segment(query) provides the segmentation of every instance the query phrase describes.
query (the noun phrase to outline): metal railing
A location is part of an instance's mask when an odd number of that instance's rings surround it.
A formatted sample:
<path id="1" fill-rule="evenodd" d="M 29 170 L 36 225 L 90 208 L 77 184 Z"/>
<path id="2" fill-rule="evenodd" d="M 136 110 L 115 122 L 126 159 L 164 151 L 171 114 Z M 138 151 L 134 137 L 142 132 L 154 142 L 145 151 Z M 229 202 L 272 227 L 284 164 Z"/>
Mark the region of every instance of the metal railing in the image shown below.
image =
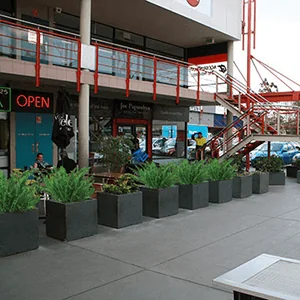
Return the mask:
<path id="1" fill-rule="evenodd" d="M 165 84 L 170 86 L 174 86 L 176 93 L 176 103 L 178 104 L 180 100 L 180 88 L 187 88 L 195 91 L 196 105 L 200 105 L 200 90 L 201 92 L 200 79 L 201 75 L 199 70 L 195 70 L 191 70 L 192 65 L 186 62 L 173 59 L 143 51 L 110 43 L 105 41 L 97 40 L 91 40 L 95 50 L 95 68 L 89 71 L 94 72 L 94 89 L 96 94 L 98 91 L 98 82 L 99 74 L 104 74 L 124 78 L 126 85 L 126 95 L 128 98 L 130 91 L 130 80 L 137 80 L 153 82 L 153 100 L 156 100 L 157 88 L 157 84 Z M 52 65 L 74 69 L 76 73 L 77 83 L 77 90 L 80 91 L 81 75 L 81 44 L 80 37 L 75 34 L 6 16 L 0 15 L 0 55 L 35 63 L 36 86 L 40 86 L 40 68 L 44 65 Z"/>

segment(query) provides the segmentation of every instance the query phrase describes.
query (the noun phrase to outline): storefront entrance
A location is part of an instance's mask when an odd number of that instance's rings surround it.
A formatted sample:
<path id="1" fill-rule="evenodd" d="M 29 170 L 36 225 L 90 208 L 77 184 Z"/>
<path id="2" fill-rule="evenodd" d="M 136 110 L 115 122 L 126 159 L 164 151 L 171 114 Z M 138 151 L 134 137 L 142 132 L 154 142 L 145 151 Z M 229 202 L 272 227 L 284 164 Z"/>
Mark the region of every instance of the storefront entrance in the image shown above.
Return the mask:
<path id="1" fill-rule="evenodd" d="M 152 151 L 152 125 L 151 127 L 152 122 L 150 121 L 145 120 L 125 119 L 114 119 L 114 121 L 113 132 L 114 136 L 121 135 L 130 135 L 139 139 L 140 145 L 141 150 L 147 153 L 149 157 L 151 157 Z"/>
<path id="2" fill-rule="evenodd" d="M 52 130 L 53 114 L 22 113 L 17 112 L 16 115 L 16 168 L 24 169 L 22 168 L 27 167 L 33 166 L 37 153 L 43 153 L 45 162 L 52 165 L 53 163 L 53 159 L 52 152 L 53 148 L 51 138 Z"/>

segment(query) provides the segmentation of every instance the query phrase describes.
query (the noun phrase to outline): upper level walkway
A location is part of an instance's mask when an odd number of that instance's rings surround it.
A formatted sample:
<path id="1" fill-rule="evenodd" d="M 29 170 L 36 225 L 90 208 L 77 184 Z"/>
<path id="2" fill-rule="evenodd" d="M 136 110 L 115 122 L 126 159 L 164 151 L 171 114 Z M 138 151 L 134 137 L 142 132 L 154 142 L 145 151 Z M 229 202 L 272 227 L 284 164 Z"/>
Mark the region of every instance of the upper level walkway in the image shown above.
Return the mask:
<path id="1" fill-rule="evenodd" d="M 153 101 L 169 98 L 175 100 L 176 104 L 185 104 L 190 106 L 199 105 L 211 105 L 215 104 L 212 93 L 205 92 L 205 86 L 200 84 L 203 75 L 199 69 L 195 71 L 191 64 L 151 53 L 130 48 L 98 40 L 92 40 L 92 46 L 82 45 L 78 35 L 35 24 L 12 18 L 5 17 L 0 15 L 0 80 L 20 80 L 23 76 L 31 78 L 32 83 L 38 87 L 46 83 L 72 85 L 79 91 L 81 83 L 87 83 L 93 86 L 94 92 L 104 96 L 108 93 L 119 93 L 128 98 L 135 94 L 143 94 Z"/>
<path id="2" fill-rule="evenodd" d="M 210 204 L 209 207 L 193 211 L 182 210 L 178 215 L 158 220 L 145 219 L 143 224 L 119 230 L 99 226 L 99 234 L 92 237 L 69 243 L 63 243 L 45 237 L 44 232 L 45 225 L 41 223 L 41 246 L 38 250 L 0 259 L 0 287 L 1 299 L 10 300 L 123 300 L 232 300 L 232 294 L 216 289 L 211 280 L 263 253 L 291 258 L 300 259 L 300 185 L 296 183 L 296 179 L 287 179 L 287 186 L 271 186 L 267 194 L 257 195 L 223 204 Z"/>

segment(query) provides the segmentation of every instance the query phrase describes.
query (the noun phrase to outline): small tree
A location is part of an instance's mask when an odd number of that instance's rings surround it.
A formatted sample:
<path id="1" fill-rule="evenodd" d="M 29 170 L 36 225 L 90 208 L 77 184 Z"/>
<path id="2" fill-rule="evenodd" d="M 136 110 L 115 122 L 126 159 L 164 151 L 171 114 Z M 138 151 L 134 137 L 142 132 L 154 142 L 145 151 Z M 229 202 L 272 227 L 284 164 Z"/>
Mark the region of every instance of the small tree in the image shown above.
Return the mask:
<path id="1" fill-rule="evenodd" d="M 97 143 L 98 145 L 98 151 L 103 157 L 103 161 L 108 167 L 110 171 L 120 172 L 120 171 L 126 164 L 130 162 L 131 156 L 131 150 L 134 147 L 133 142 L 133 137 L 129 136 L 119 136 L 115 137 L 111 136 L 101 136 Z"/>

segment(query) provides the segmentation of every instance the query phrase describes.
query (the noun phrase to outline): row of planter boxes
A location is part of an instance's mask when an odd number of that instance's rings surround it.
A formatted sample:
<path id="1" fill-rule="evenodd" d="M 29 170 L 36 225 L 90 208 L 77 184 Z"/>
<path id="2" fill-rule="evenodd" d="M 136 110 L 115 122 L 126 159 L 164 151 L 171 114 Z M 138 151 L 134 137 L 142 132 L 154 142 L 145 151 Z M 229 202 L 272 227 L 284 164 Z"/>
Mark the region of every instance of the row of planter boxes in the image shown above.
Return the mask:
<path id="1" fill-rule="evenodd" d="M 231 180 L 212 182 L 206 182 L 195 185 L 184 185 L 161 189 L 153 189 L 142 187 L 140 192 L 123 195 L 115 195 L 104 193 L 98 193 L 97 199 L 80 202 L 64 204 L 49 200 L 46 203 L 46 234 L 56 239 L 70 241 L 97 234 L 97 223 L 103 225 L 116 228 L 121 228 L 140 223 L 143 215 L 155 218 L 161 218 L 177 214 L 180 208 L 195 210 L 208 206 L 209 202 L 216 203 L 222 203 L 230 201 L 233 197 L 240 198 L 251 196 L 252 192 L 258 194 L 267 192 L 269 187 L 269 179 L 272 184 L 285 183 L 285 173 L 275 174 L 262 173 L 241 177 L 237 177 Z M 22 213 L 10 213 L 0 214 L 0 257 L 39 248 L 39 232 L 38 209 Z"/>

